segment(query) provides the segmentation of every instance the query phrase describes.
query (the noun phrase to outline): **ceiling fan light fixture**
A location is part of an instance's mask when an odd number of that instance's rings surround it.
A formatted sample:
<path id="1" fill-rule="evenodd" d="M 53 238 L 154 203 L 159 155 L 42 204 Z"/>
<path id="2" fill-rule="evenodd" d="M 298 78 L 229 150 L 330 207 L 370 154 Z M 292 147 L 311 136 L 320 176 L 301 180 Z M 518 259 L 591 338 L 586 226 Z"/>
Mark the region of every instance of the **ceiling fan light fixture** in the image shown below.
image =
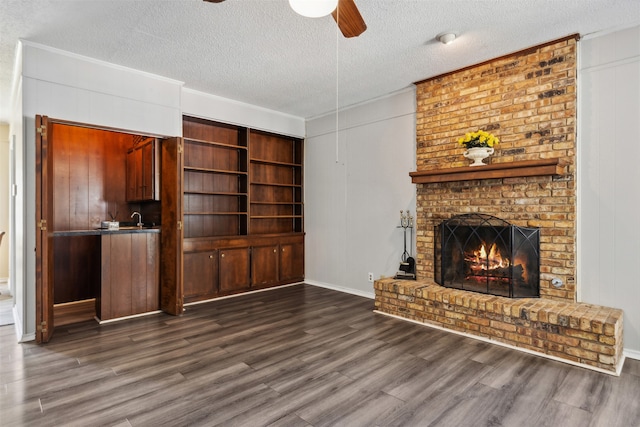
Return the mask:
<path id="1" fill-rule="evenodd" d="M 332 13 L 337 7 L 339 0 L 289 0 L 289 3 L 292 9 L 297 13 L 303 16 L 313 18 L 317 18 L 326 16 Z"/>
<path id="2" fill-rule="evenodd" d="M 436 40 L 437 40 L 446 45 L 447 45 L 453 42 L 456 38 L 456 34 L 454 33 L 444 33 L 437 36 L 436 35 Z"/>

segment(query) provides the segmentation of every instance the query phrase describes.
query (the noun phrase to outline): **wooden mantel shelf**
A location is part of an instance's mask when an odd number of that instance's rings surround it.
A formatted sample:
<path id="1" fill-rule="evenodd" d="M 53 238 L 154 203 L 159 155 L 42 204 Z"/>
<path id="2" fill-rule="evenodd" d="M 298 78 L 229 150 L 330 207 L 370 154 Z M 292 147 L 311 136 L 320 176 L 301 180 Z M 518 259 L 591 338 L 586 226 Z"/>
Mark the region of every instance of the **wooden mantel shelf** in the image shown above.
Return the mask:
<path id="1" fill-rule="evenodd" d="M 486 179 L 552 175 L 562 175 L 564 168 L 560 163 L 558 158 L 529 161 L 523 161 L 506 163 L 490 164 L 484 166 L 466 167 L 421 171 L 411 172 L 410 175 L 414 184 L 434 183 Z"/>

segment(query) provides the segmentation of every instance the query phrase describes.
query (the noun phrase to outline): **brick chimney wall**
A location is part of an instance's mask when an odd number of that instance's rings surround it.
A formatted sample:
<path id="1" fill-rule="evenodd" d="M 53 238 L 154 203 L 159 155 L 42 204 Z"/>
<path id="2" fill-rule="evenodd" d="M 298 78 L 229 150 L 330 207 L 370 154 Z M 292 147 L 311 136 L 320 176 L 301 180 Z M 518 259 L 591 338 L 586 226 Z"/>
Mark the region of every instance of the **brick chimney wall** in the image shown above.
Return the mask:
<path id="1" fill-rule="evenodd" d="M 495 134 L 501 140 L 490 163 L 507 163 L 516 161 L 558 158 L 565 167 L 565 175 L 513 178 L 487 179 L 441 183 L 417 184 L 416 242 L 417 248 L 417 274 L 419 279 L 434 279 L 434 226 L 455 215 L 475 212 L 493 215 L 520 226 L 541 228 L 541 298 L 575 302 L 576 222 L 575 167 L 576 117 L 576 35 L 565 38 L 417 83 L 417 171 L 434 170 L 468 166 L 470 161 L 463 157 L 464 148 L 457 146 L 457 139 L 467 132 L 482 129 Z M 552 278 L 560 278 L 565 284 L 558 289 L 551 285 Z"/>

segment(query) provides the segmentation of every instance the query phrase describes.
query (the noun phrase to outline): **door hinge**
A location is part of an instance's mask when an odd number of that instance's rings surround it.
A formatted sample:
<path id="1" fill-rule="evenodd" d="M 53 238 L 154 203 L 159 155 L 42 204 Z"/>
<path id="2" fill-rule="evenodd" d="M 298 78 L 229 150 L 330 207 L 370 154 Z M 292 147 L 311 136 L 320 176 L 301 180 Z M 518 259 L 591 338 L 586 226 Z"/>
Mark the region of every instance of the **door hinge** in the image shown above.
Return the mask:
<path id="1" fill-rule="evenodd" d="M 37 326 L 37 330 L 43 333 L 46 333 L 48 329 L 47 328 L 47 323 L 48 322 L 44 321 L 40 323 L 41 324 Z"/>
<path id="2" fill-rule="evenodd" d="M 178 144 L 177 149 L 178 149 L 178 153 L 181 154 L 183 153 L 183 148 L 182 144 Z"/>
<path id="3" fill-rule="evenodd" d="M 182 230 L 182 221 L 178 221 L 177 226 L 178 226 L 178 230 Z"/>
<path id="4" fill-rule="evenodd" d="M 45 125 L 41 125 L 36 128 L 37 133 L 41 134 L 43 137 L 46 136 L 46 127 Z"/>
<path id="5" fill-rule="evenodd" d="M 45 219 L 41 219 L 38 224 L 39 227 L 41 231 L 46 231 L 47 229 L 47 220 Z"/>

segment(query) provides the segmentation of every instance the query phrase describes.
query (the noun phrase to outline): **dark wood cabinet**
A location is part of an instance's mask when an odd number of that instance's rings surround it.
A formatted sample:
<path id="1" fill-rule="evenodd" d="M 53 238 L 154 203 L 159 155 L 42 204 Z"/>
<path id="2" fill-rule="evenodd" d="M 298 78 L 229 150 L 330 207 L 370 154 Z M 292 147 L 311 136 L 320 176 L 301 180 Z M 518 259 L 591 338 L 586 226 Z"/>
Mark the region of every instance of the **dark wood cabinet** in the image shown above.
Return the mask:
<path id="1" fill-rule="evenodd" d="M 279 244 L 260 246 L 253 246 L 251 250 L 252 262 L 251 270 L 252 278 L 251 282 L 252 288 L 256 288 L 300 281 L 304 279 L 304 243 L 302 237 L 292 237 L 272 239 Z"/>
<path id="2" fill-rule="evenodd" d="M 97 316 L 102 320 L 106 320 L 158 310 L 159 306 L 159 265 L 157 261 L 160 250 L 160 233 L 145 232 L 143 233 L 125 233 L 103 234 L 101 238 L 101 289 L 100 294 L 96 300 L 96 308 Z"/>
<path id="3" fill-rule="evenodd" d="M 225 294 L 249 289 L 250 285 L 250 253 L 249 248 L 228 248 L 219 250 L 219 274 L 220 292 Z"/>
<path id="4" fill-rule="evenodd" d="M 302 140 L 236 126 L 185 116 L 183 120 L 183 206 L 184 294 L 187 303 L 254 289 L 290 283 L 304 279 L 304 260 Z"/>
<path id="5" fill-rule="evenodd" d="M 279 278 L 279 245 L 268 245 L 266 246 L 254 246 L 251 250 L 251 270 L 252 274 L 251 283 L 251 287 L 259 287 L 268 286 L 278 282 Z"/>
<path id="6" fill-rule="evenodd" d="M 190 302 L 202 299 L 209 299 L 217 296 L 219 292 L 218 277 L 218 251 L 213 251 L 186 253 L 184 255 L 184 271 L 183 275 L 184 293 L 184 298 L 185 302 Z"/>
<path id="7" fill-rule="evenodd" d="M 292 242 L 290 243 L 284 243 L 280 245 L 280 257 L 279 261 L 280 273 L 280 280 L 285 282 L 290 281 L 304 280 L 304 244 L 301 242 Z"/>
<path id="8" fill-rule="evenodd" d="M 128 151 L 126 158 L 126 198 L 127 202 L 155 201 L 159 200 L 160 184 L 160 171 L 158 143 L 154 138 L 141 143 Z"/>
<path id="9" fill-rule="evenodd" d="M 184 288 L 185 302 L 191 302 L 213 298 L 217 296 L 230 294 L 249 289 L 251 284 L 250 279 L 250 251 L 248 247 L 226 247 L 221 249 L 184 253 Z"/>

